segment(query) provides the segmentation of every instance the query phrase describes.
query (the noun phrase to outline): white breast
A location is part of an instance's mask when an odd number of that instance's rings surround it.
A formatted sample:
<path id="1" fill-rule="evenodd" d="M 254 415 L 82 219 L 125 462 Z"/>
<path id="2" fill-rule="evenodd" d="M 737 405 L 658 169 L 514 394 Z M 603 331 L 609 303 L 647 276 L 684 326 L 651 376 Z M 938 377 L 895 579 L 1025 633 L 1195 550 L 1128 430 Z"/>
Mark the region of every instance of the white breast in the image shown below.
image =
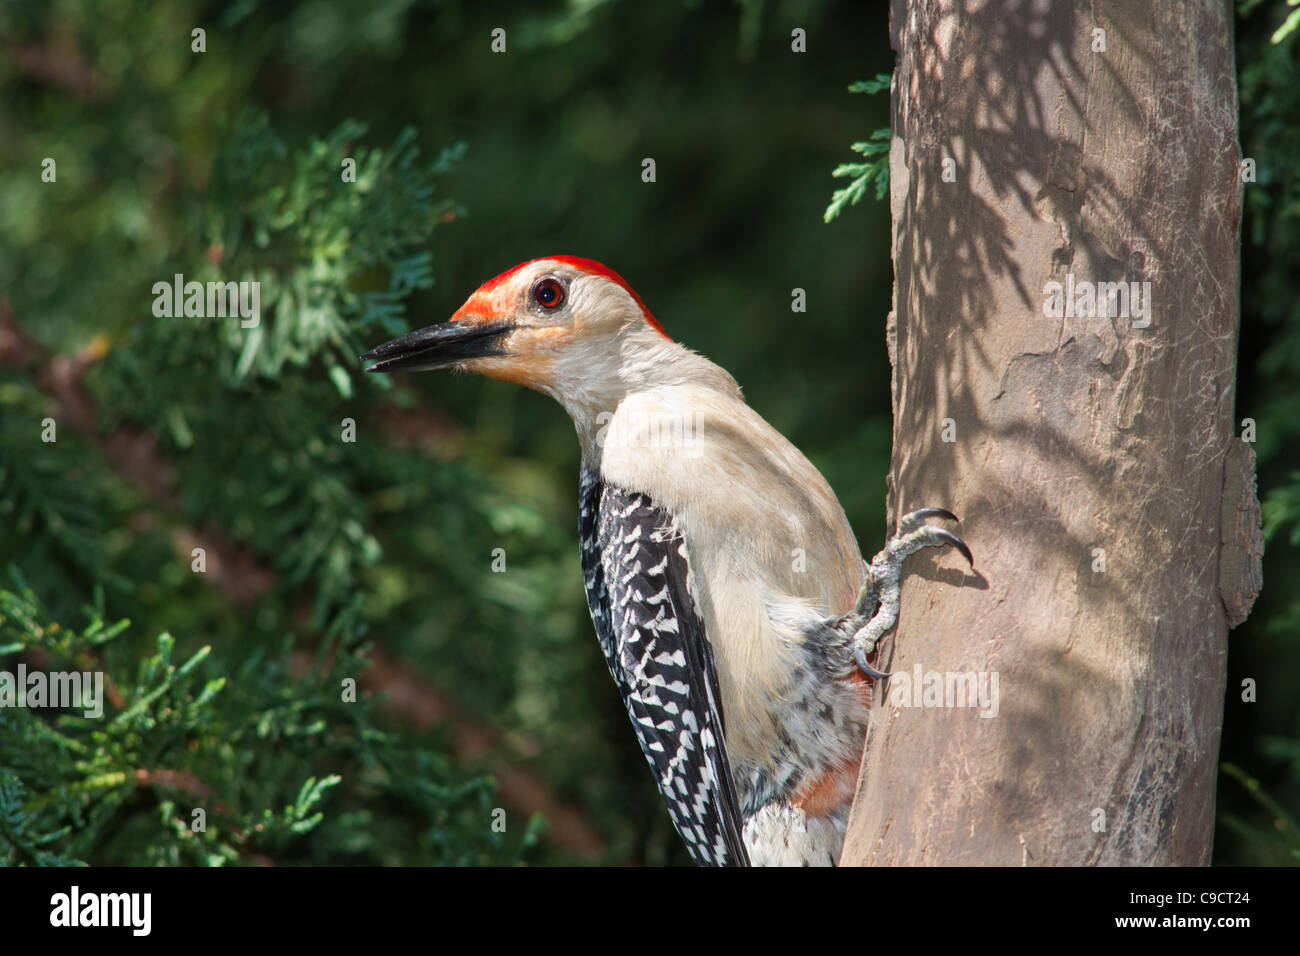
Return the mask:
<path id="1" fill-rule="evenodd" d="M 866 570 L 846 517 L 826 482 L 809 461 L 740 399 L 707 386 L 679 385 L 640 391 L 625 397 L 597 430 L 597 450 L 601 475 L 614 485 L 643 492 L 677 517 L 684 534 L 692 572 L 691 591 L 715 652 L 733 769 L 763 765 L 782 749 L 778 741 L 790 718 L 791 697 L 806 679 L 802 629 L 791 620 L 832 617 L 850 610 Z"/>

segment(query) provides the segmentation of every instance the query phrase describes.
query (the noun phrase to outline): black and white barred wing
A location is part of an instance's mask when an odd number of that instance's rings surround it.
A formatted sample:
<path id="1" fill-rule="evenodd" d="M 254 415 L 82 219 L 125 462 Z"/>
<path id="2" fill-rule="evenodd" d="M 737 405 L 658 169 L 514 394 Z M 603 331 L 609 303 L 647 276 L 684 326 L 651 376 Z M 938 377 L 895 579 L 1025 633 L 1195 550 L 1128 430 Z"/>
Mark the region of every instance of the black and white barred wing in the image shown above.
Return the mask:
<path id="1" fill-rule="evenodd" d="M 695 862 L 701 866 L 749 865 L 741 835 L 742 821 L 727 758 L 715 664 L 702 621 L 687 588 L 688 564 L 682 541 L 670 515 L 643 495 L 608 486 L 586 473 L 583 478 L 580 505 L 580 544 L 590 610 L 602 649 L 674 823 Z"/>

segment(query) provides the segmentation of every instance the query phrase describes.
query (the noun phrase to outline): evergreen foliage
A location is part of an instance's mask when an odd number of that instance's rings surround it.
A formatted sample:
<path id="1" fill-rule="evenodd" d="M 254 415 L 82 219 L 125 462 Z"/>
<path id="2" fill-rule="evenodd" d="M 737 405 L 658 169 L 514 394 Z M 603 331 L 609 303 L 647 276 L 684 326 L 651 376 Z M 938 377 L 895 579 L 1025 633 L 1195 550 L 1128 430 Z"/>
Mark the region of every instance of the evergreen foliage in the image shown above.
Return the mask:
<path id="1" fill-rule="evenodd" d="M 1293 3 L 1244 0 L 1238 6 L 1237 40 L 1242 153 L 1256 164 L 1256 182 L 1244 184 L 1242 300 L 1242 339 L 1236 419 L 1240 429 L 1248 417 L 1256 422 L 1259 487 L 1267 546 L 1264 565 L 1264 590 L 1248 621 L 1232 635 L 1216 859 L 1253 864 L 1300 864 L 1300 710 L 1294 688 L 1300 665 L 1300 603 L 1295 585 L 1300 575 L 1300 388 L 1300 302 L 1294 293 L 1300 266 L 1300 33 L 1295 32 L 1300 16 Z M 1259 682 L 1259 703 L 1241 703 L 1243 679 Z"/>
<path id="2" fill-rule="evenodd" d="M 840 164 L 831 174 L 836 178 L 853 177 L 849 185 L 835 191 L 823 217 L 827 224 L 837 218 L 846 206 L 855 205 L 865 196 L 870 186 L 875 184 L 875 197 L 878 201 L 884 198 L 888 189 L 888 157 L 892 133 L 888 126 L 873 131 L 867 140 L 853 143 L 851 149 L 865 158 L 864 162 Z M 860 81 L 850 84 L 849 93 L 875 93 L 890 90 L 891 78 L 890 74 L 878 74 L 874 80 Z"/>
<path id="3" fill-rule="evenodd" d="M 526 258 L 554 252 L 596 256 L 628 276 L 674 336 L 728 367 L 758 410 L 806 451 L 834 486 L 867 550 L 881 539 L 891 419 L 883 327 L 891 290 L 888 210 L 870 202 L 822 229 L 827 170 L 855 129 L 877 129 L 842 167 L 826 220 L 888 183 L 887 99 L 838 93 L 844 80 L 890 62 L 884 19 L 863 5 L 571 3 L 517 17 L 500 4 L 316 1 L 279 4 L 130 0 L 12 0 L 0 6 L 0 576 L 0 670 L 100 671 L 107 699 L 101 719 L 74 708 L 0 707 L 0 862 L 8 864 L 491 864 L 686 860 L 636 746 L 587 620 L 575 545 L 577 451 L 569 422 L 548 400 L 502 384 L 448 376 L 366 377 L 355 356 L 400 331 L 444 319 L 483 278 Z M 1296 528 L 1294 382 L 1300 323 L 1287 276 L 1297 272 L 1294 75 L 1294 33 L 1265 49 L 1287 8 L 1243 6 L 1243 136 L 1270 185 L 1247 191 L 1249 233 L 1268 265 L 1244 287 L 1246 324 L 1263 314 L 1258 382 L 1244 381 L 1242 407 L 1256 409 L 1273 541 L 1264 602 L 1244 628 L 1262 648 L 1256 673 L 1300 674 L 1300 662 L 1275 651 L 1296 632 L 1288 603 L 1300 566 L 1280 543 Z M 1299 807 L 1294 705 L 1278 705 L 1224 748 L 1278 808 Z M 237 317 L 155 316 L 155 284 L 258 281 L 261 322 L 245 329 Z M 1259 842 L 1223 842 L 1227 862 L 1286 852 L 1266 809 L 1248 797 L 1230 810 Z M 806 335 L 790 336 L 790 289 L 807 291 Z M 790 53 L 790 27 L 806 28 L 814 53 Z M 508 29 L 508 54 L 490 53 L 490 30 Z M 659 183 L 639 181 L 644 156 L 657 158 Z M 887 91 L 886 73 L 849 90 Z M 194 29 L 206 29 L 206 53 L 192 50 Z M 56 160 L 57 180 L 41 181 L 44 160 Z"/>

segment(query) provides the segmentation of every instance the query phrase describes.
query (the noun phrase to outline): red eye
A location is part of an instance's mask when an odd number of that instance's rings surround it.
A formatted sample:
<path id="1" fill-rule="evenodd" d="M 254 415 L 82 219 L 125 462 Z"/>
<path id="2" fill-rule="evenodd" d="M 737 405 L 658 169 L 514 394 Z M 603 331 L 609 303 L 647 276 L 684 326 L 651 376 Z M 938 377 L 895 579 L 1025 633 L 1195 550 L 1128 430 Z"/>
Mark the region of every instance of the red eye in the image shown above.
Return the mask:
<path id="1" fill-rule="evenodd" d="M 552 277 L 544 277 L 534 285 L 532 292 L 533 300 L 544 309 L 552 310 L 557 308 L 564 303 L 565 291 L 563 284 L 558 280 Z"/>

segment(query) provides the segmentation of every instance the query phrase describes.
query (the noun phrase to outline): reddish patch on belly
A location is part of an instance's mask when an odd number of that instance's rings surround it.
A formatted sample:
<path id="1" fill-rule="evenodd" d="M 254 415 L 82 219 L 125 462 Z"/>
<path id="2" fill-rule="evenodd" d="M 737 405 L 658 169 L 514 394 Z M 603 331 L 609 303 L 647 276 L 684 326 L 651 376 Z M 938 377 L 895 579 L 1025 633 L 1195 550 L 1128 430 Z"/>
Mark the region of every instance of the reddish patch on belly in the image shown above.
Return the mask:
<path id="1" fill-rule="evenodd" d="M 792 802 L 793 806 L 800 808 L 810 817 L 827 816 L 850 804 L 855 793 L 860 764 L 859 758 L 852 758 L 802 787 Z"/>
<path id="2" fill-rule="evenodd" d="M 851 758 L 829 770 L 820 777 L 807 783 L 798 791 L 792 803 L 811 817 L 825 816 L 850 805 L 855 794 L 861 761 L 859 756 Z M 843 682 L 852 685 L 869 708 L 873 682 L 871 677 L 854 667 L 850 674 L 843 678 Z"/>

